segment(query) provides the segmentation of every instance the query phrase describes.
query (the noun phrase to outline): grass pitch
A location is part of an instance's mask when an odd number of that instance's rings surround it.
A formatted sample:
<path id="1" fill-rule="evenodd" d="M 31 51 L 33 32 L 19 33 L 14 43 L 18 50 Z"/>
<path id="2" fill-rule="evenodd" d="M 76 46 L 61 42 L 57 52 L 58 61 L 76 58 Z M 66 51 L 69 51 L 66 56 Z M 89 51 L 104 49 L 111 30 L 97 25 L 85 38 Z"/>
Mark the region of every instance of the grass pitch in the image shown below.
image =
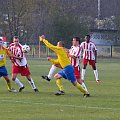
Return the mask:
<path id="1" fill-rule="evenodd" d="M 85 78 L 85 82 L 88 89 L 91 95 L 91 97 L 87 98 L 83 98 L 83 94 L 78 90 L 70 83 L 66 80 L 63 80 L 64 87 L 65 91 L 66 94 L 61 96 L 55 96 L 54 94 L 57 90 L 56 83 L 55 85 L 55 80 L 53 79 L 49 82 L 46 81 L 40 78 L 41 75 L 46 75 L 48 72 L 51 65 L 50 63 L 46 61 L 34 60 L 28 60 L 29 66 L 31 70 L 31 75 L 36 85 L 40 92 L 41 93 L 36 93 L 32 90 L 25 77 L 18 76 L 19 79 L 24 83 L 25 87 L 25 89 L 20 93 L 12 93 L 7 91 L 6 84 L 2 77 L 0 80 L 0 120 L 120 120 L 120 64 L 119 59 L 99 59 L 97 65 L 100 80 L 102 80 L 102 84 L 96 84 L 94 76 L 92 69 L 88 65 Z M 7 68 L 11 78 L 11 65 L 10 61 L 8 61 Z M 12 86 L 16 89 L 18 90 L 18 87 L 12 81 Z"/>

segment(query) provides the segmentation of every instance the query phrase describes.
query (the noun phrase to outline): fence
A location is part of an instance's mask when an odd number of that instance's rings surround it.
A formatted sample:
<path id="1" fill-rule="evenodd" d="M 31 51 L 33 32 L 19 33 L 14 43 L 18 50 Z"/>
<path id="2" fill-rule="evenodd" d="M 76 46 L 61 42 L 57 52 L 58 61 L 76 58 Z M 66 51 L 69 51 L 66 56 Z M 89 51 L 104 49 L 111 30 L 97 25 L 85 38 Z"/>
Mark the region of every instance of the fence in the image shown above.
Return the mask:
<path id="1" fill-rule="evenodd" d="M 98 56 L 109 57 L 118 57 L 119 59 L 120 55 L 120 46 L 116 45 L 99 45 L 98 47 L 97 45 L 98 52 Z"/>
<path id="2" fill-rule="evenodd" d="M 110 45 L 97 45 L 98 52 L 97 52 L 99 57 L 115 57 L 120 58 L 120 45 L 114 45 L 116 46 Z M 28 57 L 39 58 L 46 58 L 47 56 L 51 56 L 55 57 L 56 55 L 56 54 L 45 46 L 40 46 L 39 48 L 39 45 L 31 45 L 31 47 L 30 45 L 31 49 L 30 53 L 27 54 Z"/>

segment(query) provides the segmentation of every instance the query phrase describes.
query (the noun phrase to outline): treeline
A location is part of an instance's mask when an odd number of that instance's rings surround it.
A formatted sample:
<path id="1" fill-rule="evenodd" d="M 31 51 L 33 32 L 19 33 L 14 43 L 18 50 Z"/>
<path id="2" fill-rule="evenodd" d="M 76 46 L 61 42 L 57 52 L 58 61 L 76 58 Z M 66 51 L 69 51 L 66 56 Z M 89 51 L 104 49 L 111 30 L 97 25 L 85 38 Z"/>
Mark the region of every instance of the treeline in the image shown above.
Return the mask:
<path id="1" fill-rule="evenodd" d="M 85 34 L 89 33 L 89 29 L 95 27 L 95 20 L 97 17 L 98 8 L 97 3 L 98 5 L 97 0 L 4 0 L 0 0 L 0 16 L 1 14 L 0 21 L 0 35 L 6 35 L 10 43 L 11 41 L 13 36 L 16 35 L 20 37 L 21 41 L 21 42 L 25 43 L 34 44 L 38 44 L 38 39 L 39 35 L 44 34 L 45 34 L 48 39 L 55 43 L 59 40 L 64 40 L 69 46 L 70 40 L 73 36 L 78 36 L 82 38 L 86 35 Z M 117 27 L 118 29 L 120 25 L 119 20 L 119 9 L 120 1 L 118 0 L 101 0 L 101 19 L 105 18 L 106 17 L 116 16 L 115 22 Z"/>

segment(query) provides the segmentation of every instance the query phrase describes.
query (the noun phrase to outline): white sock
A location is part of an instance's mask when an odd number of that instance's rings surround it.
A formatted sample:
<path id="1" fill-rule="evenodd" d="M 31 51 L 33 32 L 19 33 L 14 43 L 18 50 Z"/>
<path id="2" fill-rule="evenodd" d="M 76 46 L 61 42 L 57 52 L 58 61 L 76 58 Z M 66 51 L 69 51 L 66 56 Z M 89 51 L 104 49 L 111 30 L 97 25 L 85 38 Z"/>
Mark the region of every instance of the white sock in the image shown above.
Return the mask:
<path id="1" fill-rule="evenodd" d="M 84 80 L 84 76 L 85 76 L 86 69 L 82 69 L 81 79 Z"/>
<path id="2" fill-rule="evenodd" d="M 95 79 L 98 80 L 99 80 L 98 75 L 98 71 L 96 70 L 98 69 L 94 70 Z"/>
<path id="3" fill-rule="evenodd" d="M 82 82 L 82 87 L 88 92 L 87 88 L 84 82 Z"/>
<path id="4" fill-rule="evenodd" d="M 56 71 L 57 67 L 55 65 L 51 65 L 53 66 L 51 67 L 49 72 L 48 77 L 50 80 L 53 76 L 55 71 Z"/>
<path id="5" fill-rule="evenodd" d="M 17 77 L 14 82 L 20 87 L 20 88 L 24 86 Z"/>
<path id="6" fill-rule="evenodd" d="M 36 89 L 36 87 L 33 80 L 32 81 L 32 77 L 30 82 L 28 79 L 29 84 L 31 85 L 32 89 Z"/>

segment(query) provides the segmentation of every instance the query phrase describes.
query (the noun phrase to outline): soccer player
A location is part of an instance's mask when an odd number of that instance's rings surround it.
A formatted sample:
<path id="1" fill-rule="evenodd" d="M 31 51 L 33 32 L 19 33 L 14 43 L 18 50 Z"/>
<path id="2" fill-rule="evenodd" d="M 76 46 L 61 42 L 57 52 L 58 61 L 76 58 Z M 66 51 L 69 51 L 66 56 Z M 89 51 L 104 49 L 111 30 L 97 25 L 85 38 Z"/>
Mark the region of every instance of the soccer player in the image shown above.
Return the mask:
<path id="1" fill-rule="evenodd" d="M 0 77 L 2 77 L 3 75 L 3 77 L 6 81 L 7 83 L 8 91 L 13 92 L 18 92 L 13 88 L 11 86 L 11 82 L 8 76 L 8 73 L 6 67 L 5 68 L 6 62 L 6 55 L 8 55 L 10 57 L 17 58 L 15 59 L 21 60 L 21 58 L 19 57 L 17 57 L 11 54 L 8 50 L 9 49 L 7 49 L 3 47 L 3 43 L 4 43 L 2 39 L 0 39 Z"/>
<path id="2" fill-rule="evenodd" d="M 77 79 L 77 82 L 82 85 L 83 88 L 87 91 L 88 91 L 86 86 L 84 82 L 81 80 L 80 67 L 80 59 L 81 51 L 80 42 L 80 38 L 78 37 L 73 37 L 72 41 L 72 45 L 68 52 L 68 55 L 72 65 L 74 68 L 74 73 Z M 62 68 L 59 66 L 54 64 L 50 69 L 49 74 L 46 76 L 42 76 L 42 78 L 48 80 L 46 81 L 50 81 L 52 77 L 53 76 L 55 71 L 56 71 L 57 67 Z M 57 79 L 56 83 L 59 89 L 59 91 L 55 94 L 57 95 L 61 95 L 61 94 L 63 95 L 64 94 L 62 82 L 61 80 L 58 81 Z"/>
<path id="3" fill-rule="evenodd" d="M 85 41 L 81 43 L 81 47 L 83 52 L 83 63 L 82 74 L 81 78 L 84 82 L 84 78 L 86 70 L 86 68 L 88 63 L 88 61 L 91 66 L 92 66 L 94 73 L 96 81 L 96 83 L 100 83 L 100 81 L 98 77 L 98 72 L 96 66 L 97 53 L 97 49 L 95 45 L 91 40 L 90 42 L 90 35 L 86 35 L 85 37 Z"/>
<path id="4" fill-rule="evenodd" d="M 13 62 L 12 71 L 12 79 L 19 87 L 19 92 L 20 92 L 25 88 L 24 86 L 17 77 L 18 74 L 21 74 L 21 76 L 26 76 L 27 79 L 32 88 L 35 92 L 38 92 L 38 90 L 35 85 L 33 80 L 30 75 L 31 74 L 28 66 L 26 58 L 22 50 L 22 46 L 19 42 L 19 38 L 16 36 L 14 37 L 13 38 L 13 43 L 10 44 L 8 48 L 12 54 L 16 55 L 14 56 L 19 56 L 23 58 L 20 60 L 16 59 L 12 57 L 11 58 L 12 64 Z"/>
<path id="5" fill-rule="evenodd" d="M 81 50 L 80 42 L 81 44 L 81 42 L 79 37 L 73 37 L 72 41 L 72 45 L 70 50 L 69 51 L 69 58 L 73 67 L 74 67 L 74 73 L 76 77 L 78 83 L 82 85 L 85 90 L 88 91 L 86 86 L 84 82 L 81 80 L 80 65 Z"/>
<path id="6" fill-rule="evenodd" d="M 66 51 L 64 47 L 64 45 L 62 41 L 59 41 L 57 44 L 57 46 L 55 46 L 50 43 L 46 40 L 45 41 L 45 37 L 43 34 L 40 38 L 40 41 L 43 41 L 46 46 L 52 50 L 57 54 L 58 59 L 53 59 L 49 57 L 48 59 L 51 63 L 56 64 L 60 64 L 60 65 L 63 69 L 61 71 L 54 75 L 55 80 L 56 79 L 60 79 L 63 78 L 67 79 L 78 89 L 82 92 L 84 93 L 84 97 L 88 97 L 89 95 L 89 94 L 77 81 L 74 74 L 74 69 L 70 62 L 70 61 L 67 55 Z"/>

